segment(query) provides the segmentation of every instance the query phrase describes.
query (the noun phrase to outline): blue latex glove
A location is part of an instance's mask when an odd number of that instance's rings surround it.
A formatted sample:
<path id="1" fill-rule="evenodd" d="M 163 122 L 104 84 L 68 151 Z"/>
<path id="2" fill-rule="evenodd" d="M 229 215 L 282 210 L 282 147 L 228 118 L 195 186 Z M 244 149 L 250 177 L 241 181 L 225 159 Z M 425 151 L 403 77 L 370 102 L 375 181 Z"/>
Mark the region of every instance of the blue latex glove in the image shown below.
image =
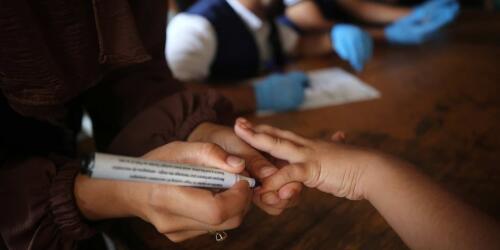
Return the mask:
<path id="1" fill-rule="evenodd" d="M 371 37 L 368 33 L 364 31 L 360 28 L 354 25 L 344 24 L 339 24 L 334 26 L 331 30 L 331 36 L 332 46 L 340 58 L 349 62 L 353 68 L 357 71 L 361 71 L 368 60 L 372 57 L 373 49 L 373 41 Z"/>
<path id="2" fill-rule="evenodd" d="M 460 6 L 456 0 L 431 0 L 415 8 L 408 16 L 404 17 L 390 25 L 385 30 L 385 36 L 389 42 L 400 44 L 419 44 L 427 40 L 441 28 L 452 21 L 453 21 L 459 12 Z"/>
<path id="3" fill-rule="evenodd" d="M 263 110 L 284 111 L 296 109 L 304 101 L 304 89 L 308 84 L 308 79 L 307 75 L 301 72 L 293 72 L 286 74 L 273 74 L 266 78 L 258 82 L 254 85 L 257 107 L 258 110 Z"/>

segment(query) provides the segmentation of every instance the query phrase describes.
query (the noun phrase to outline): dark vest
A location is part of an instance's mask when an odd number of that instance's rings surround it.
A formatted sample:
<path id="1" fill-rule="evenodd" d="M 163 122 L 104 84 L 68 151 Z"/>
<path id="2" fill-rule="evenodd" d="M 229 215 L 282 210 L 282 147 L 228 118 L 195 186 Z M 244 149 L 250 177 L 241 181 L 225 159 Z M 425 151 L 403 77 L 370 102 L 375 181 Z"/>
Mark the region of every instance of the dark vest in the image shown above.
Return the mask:
<path id="1" fill-rule="evenodd" d="M 212 25 L 216 33 L 217 43 L 217 48 L 215 58 L 211 66 L 210 80 L 231 80 L 245 78 L 254 76 L 258 73 L 260 65 L 259 51 L 254 38 L 251 32 L 244 22 L 239 16 L 225 0 L 200 0 L 185 12 L 202 16 L 208 20 Z"/>

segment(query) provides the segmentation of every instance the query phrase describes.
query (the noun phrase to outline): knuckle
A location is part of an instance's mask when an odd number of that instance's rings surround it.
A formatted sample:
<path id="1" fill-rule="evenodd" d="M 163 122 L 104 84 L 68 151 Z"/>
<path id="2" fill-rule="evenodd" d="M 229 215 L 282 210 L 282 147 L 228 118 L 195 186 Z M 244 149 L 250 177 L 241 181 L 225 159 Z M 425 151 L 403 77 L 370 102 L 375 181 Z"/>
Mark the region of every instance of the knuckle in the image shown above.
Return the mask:
<path id="1" fill-rule="evenodd" d="M 219 148 L 218 147 L 216 144 L 212 143 L 203 143 L 201 147 L 201 151 L 203 155 L 208 156 L 213 154 L 217 152 Z"/>
<path id="2" fill-rule="evenodd" d="M 316 161 L 314 165 L 318 166 L 317 168 L 315 167 L 308 167 L 306 170 L 304 167 L 304 173 L 303 173 L 306 178 L 307 181 L 303 183 L 307 186 L 310 186 L 315 187 L 320 185 L 322 181 L 321 164 L 321 162 L 320 161 Z"/>
<path id="3" fill-rule="evenodd" d="M 261 131 L 273 131 L 273 128 L 271 126 L 264 124 L 260 124 L 262 125 L 258 125 L 256 128 L 256 130 Z"/>
<path id="4" fill-rule="evenodd" d="M 252 175 L 259 177 L 260 175 L 260 169 L 267 167 L 274 167 L 274 166 L 269 160 L 262 156 L 256 156 L 249 159 L 248 164 L 247 163 L 248 168 Z"/>
<path id="5" fill-rule="evenodd" d="M 285 141 L 282 139 L 278 137 L 272 137 L 273 139 L 273 143 L 276 144 L 274 145 L 278 147 L 283 145 L 284 143 L 285 145 Z"/>

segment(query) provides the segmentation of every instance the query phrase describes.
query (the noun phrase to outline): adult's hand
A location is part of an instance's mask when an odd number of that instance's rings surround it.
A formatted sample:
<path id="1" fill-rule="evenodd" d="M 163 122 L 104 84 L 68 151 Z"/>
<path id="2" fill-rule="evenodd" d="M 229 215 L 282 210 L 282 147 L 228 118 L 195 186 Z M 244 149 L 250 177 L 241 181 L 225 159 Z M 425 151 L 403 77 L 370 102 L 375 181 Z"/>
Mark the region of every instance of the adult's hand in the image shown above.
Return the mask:
<path id="1" fill-rule="evenodd" d="M 218 145 L 230 154 L 236 155 L 244 159 L 246 164 L 246 168 L 251 176 L 262 181 L 275 173 L 279 170 L 280 164 L 274 164 L 269 161 L 274 159 L 268 159 L 256 150 L 251 147 L 246 143 L 236 136 L 231 128 L 226 127 L 209 123 L 203 123 L 196 128 L 191 134 L 188 140 L 214 143 Z M 296 205 L 298 201 L 302 188 L 302 184 L 295 182 L 291 182 L 275 192 L 269 192 L 262 196 L 256 192 L 253 198 L 254 203 L 268 214 L 275 215 L 281 214 L 285 209 Z"/>
<path id="2" fill-rule="evenodd" d="M 91 179 L 85 176 L 78 176 L 75 183 L 75 195 L 78 206 L 85 217 L 92 220 L 133 216 L 137 216 L 154 225 L 157 230 L 174 242 L 180 241 L 213 231 L 228 230 L 239 226 L 250 206 L 252 193 L 246 181 L 240 181 L 228 190 L 215 194 L 208 190 L 170 185 L 120 181 L 115 181 Z M 244 160 L 226 153 L 223 149 L 213 143 L 199 143 L 173 142 L 158 148 L 146 154 L 142 158 L 216 167 L 234 173 L 240 173 L 244 168 Z"/>

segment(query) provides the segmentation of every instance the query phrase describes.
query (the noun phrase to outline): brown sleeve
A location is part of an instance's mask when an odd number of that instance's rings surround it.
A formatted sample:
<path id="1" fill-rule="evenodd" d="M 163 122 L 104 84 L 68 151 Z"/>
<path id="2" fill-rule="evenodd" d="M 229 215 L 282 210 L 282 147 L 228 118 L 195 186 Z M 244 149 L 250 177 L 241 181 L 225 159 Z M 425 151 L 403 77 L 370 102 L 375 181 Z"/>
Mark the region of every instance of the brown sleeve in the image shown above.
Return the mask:
<path id="1" fill-rule="evenodd" d="M 179 91 L 183 88 L 176 82 L 172 81 L 163 57 L 165 14 L 164 1 L 130 1 L 132 9 L 136 14 L 139 32 L 147 50 L 151 53 L 152 60 L 141 64 L 119 69 L 109 69 L 99 84 L 71 102 L 77 105 L 83 104 L 94 120 L 96 138 L 99 149 L 117 153 L 132 155 L 140 155 L 155 147 L 173 140 L 186 138 L 193 128 L 203 121 L 220 121 L 223 116 L 231 114 L 229 102 L 212 92 L 202 95 Z M 73 194 L 74 180 L 78 170 L 78 162 L 68 159 L 49 159 L 46 152 L 34 154 L 25 153 L 18 155 L 15 159 L 9 154 L 21 152 L 0 140 L 0 222 L 0 232 L 3 243 L 10 249 L 73 249 L 78 240 L 89 237 L 93 232 L 80 213 L 75 203 Z M 33 137 L 21 142 L 23 149 L 29 144 L 38 150 L 54 152 L 53 148 L 33 142 Z M 30 130 L 13 126 L 12 129 L 3 129 L 2 132 L 13 131 L 23 134 Z M 67 144 L 66 140 L 51 139 L 39 141 L 60 145 Z M 63 134 L 73 134 L 69 129 L 56 129 Z M 19 136 L 13 134 L 14 143 L 19 140 Z M 7 122 L 3 119 L 1 125 Z M 43 137 L 44 133 L 38 133 Z"/>
<path id="2" fill-rule="evenodd" d="M 85 107 L 93 120 L 94 137 L 98 151 L 114 151 L 114 153 L 126 153 L 130 155 L 139 155 L 152 149 L 152 146 L 160 146 L 172 140 L 178 140 L 185 139 L 196 125 L 204 121 L 227 123 L 232 117 L 232 106 L 229 101 L 217 93 L 210 91 L 202 94 L 184 90 L 182 85 L 171 77 L 163 59 L 150 61 L 111 73 L 98 85 L 89 91 L 85 96 Z M 113 141 L 122 144 L 117 152 L 116 147 L 108 149 Z M 124 147 L 131 147 L 125 151 Z"/>
<path id="3" fill-rule="evenodd" d="M 0 175 L 0 199 L 3 203 L 0 207 L 0 215 L 2 223 L 0 223 L 0 233 L 5 245 L 10 249 L 70 249 L 74 248 L 76 241 L 90 237 L 94 232 L 85 222 L 74 201 L 73 191 L 74 179 L 79 170 L 78 162 L 62 158 L 55 160 L 39 157 L 24 157 L 17 160 L 10 160 L 3 163 Z"/>
<path id="4" fill-rule="evenodd" d="M 188 92 L 182 92 L 184 88 L 181 83 L 175 80 L 169 70 L 164 56 L 166 25 L 166 15 L 165 2 L 160 0 L 148 1 L 130 1 L 137 28 L 145 47 L 152 59 L 144 63 L 115 70 L 110 70 L 99 83 L 86 94 L 84 99 L 85 107 L 92 117 L 94 128 L 94 136 L 98 150 L 135 155 L 139 155 L 167 142 L 172 140 L 185 138 L 196 125 L 203 121 L 210 121 L 215 122 L 221 119 L 222 114 L 230 115 L 231 109 L 229 102 L 213 92 L 201 95 Z M 120 147 L 115 146 L 108 148 L 113 140 L 115 145 L 120 142 Z"/>
<path id="5" fill-rule="evenodd" d="M 231 103 L 215 92 L 211 91 L 199 95 L 189 91 L 184 91 L 162 99 L 138 115 L 118 134 L 109 147 L 109 152 L 126 155 L 136 156 L 140 156 L 155 148 L 175 140 L 185 140 L 196 126 L 203 122 L 210 122 L 228 124 L 232 119 Z"/>

